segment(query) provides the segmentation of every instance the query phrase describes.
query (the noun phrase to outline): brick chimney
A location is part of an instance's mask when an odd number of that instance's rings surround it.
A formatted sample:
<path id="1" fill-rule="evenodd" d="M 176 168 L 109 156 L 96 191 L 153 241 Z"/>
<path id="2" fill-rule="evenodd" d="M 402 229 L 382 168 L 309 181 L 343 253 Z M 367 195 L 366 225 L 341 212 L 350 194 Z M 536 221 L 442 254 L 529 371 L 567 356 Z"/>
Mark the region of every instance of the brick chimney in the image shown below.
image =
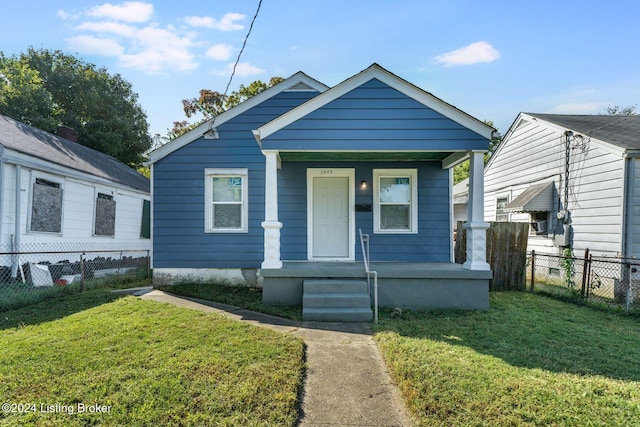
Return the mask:
<path id="1" fill-rule="evenodd" d="M 78 142 L 78 132 L 75 130 L 69 127 L 65 126 L 59 126 L 56 133 L 59 136 L 73 142 Z"/>

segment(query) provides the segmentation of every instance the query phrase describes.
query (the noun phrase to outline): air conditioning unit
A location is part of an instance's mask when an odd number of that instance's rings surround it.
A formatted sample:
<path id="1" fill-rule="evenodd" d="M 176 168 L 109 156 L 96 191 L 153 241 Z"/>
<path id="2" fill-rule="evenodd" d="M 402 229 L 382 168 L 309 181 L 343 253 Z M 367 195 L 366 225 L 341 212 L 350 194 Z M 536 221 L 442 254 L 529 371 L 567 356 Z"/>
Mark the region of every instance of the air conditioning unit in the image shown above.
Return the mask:
<path id="1" fill-rule="evenodd" d="M 539 221 L 535 221 L 531 222 L 531 226 L 535 234 L 546 234 L 548 230 L 548 221 L 546 220 L 541 220 Z"/>

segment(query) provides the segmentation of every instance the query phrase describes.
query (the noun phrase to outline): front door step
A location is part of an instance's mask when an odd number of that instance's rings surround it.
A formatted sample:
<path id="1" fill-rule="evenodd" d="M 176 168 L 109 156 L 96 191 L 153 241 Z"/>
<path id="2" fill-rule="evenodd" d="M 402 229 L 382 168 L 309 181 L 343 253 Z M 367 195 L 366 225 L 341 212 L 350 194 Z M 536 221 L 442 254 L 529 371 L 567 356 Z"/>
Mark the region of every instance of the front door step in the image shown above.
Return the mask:
<path id="1" fill-rule="evenodd" d="M 335 279 L 316 279 L 303 281 L 303 320 L 345 322 L 369 322 L 374 317 L 371 308 L 370 297 L 367 292 L 367 282 L 363 280 Z"/>

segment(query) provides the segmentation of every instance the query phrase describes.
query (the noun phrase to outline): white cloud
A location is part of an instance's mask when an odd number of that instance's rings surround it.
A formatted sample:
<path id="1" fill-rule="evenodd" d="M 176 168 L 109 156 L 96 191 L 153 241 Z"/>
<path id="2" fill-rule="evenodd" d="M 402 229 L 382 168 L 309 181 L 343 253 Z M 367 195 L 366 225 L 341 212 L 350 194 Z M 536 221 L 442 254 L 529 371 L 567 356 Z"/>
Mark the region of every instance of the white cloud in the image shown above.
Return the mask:
<path id="1" fill-rule="evenodd" d="M 175 26 L 171 24 L 161 26 L 158 22 L 153 21 L 153 4 L 142 1 L 126 1 L 121 3 L 104 3 L 84 10 L 78 13 L 58 10 L 59 18 L 75 23 L 74 32 L 67 40 L 69 48 L 80 53 L 105 56 L 116 58 L 121 66 L 153 74 L 194 70 L 199 67 L 196 57 L 201 55 L 212 60 L 229 61 L 233 51 L 233 46 L 221 43 L 212 45 L 197 39 L 202 28 L 212 28 L 224 31 L 238 30 L 244 28 L 239 22 L 246 16 L 238 13 L 227 13 L 220 19 L 192 17 L 174 20 L 187 22 L 189 26 Z M 237 67 L 236 73 L 242 76 L 258 74 L 264 71 L 245 62 Z M 230 68 L 223 73 L 230 74 Z"/>
<path id="2" fill-rule="evenodd" d="M 77 30 L 84 31 L 88 31 L 98 33 L 108 33 L 120 36 L 129 37 L 133 37 L 138 29 L 137 27 L 131 25 L 107 21 L 102 21 L 98 22 L 92 21 L 88 21 L 80 24 L 76 27 Z"/>
<path id="3" fill-rule="evenodd" d="M 92 8 L 87 12 L 87 15 L 101 18 L 105 18 L 128 22 L 146 22 L 150 20 L 153 14 L 153 5 L 150 3 L 146 3 L 134 1 L 115 5 L 110 3 L 106 3 Z"/>
<path id="4" fill-rule="evenodd" d="M 479 63 L 489 63 L 497 60 L 500 56 L 499 50 L 497 50 L 486 41 L 479 41 L 459 49 L 436 56 L 435 61 L 446 66 L 458 66 L 471 65 Z"/>
<path id="5" fill-rule="evenodd" d="M 210 17 L 205 17 L 189 16 L 184 18 L 184 21 L 189 25 L 196 27 L 202 27 L 216 29 L 223 31 L 229 31 L 240 30 L 244 28 L 244 26 L 235 22 L 244 19 L 245 15 L 238 13 L 226 13 L 219 22 L 215 19 Z"/>
<path id="6" fill-rule="evenodd" d="M 119 57 L 123 66 L 129 67 L 152 73 L 159 73 L 166 69 L 174 69 L 178 71 L 183 71 L 192 70 L 198 67 L 195 57 L 190 49 L 193 45 L 192 40 L 186 37 L 182 37 L 170 30 L 151 27 L 146 27 L 137 31 L 132 40 L 134 45 L 127 52 Z"/>
<path id="7" fill-rule="evenodd" d="M 233 48 L 232 46 L 225 44 L 217 44 L 207 49 L 206 56 L 212 59 L 217 60 L 225 61 L 229 59 L 231 55 Z"/>
<path id="8" fill-rule="evenodd" d="M 238 76 L 244 77 L 249 76 L 261 74 L 267 71 L 246 62 L 237 64 L 235 74 Z M 216 74 L 226 76 L 230 75 L 232 73 L 234 65 L 233 63 L 229 63 L 225 69 L 221 71 L 216 72 Z"/>
<path id="9" fill-rule="evenodd" d="M 123 53 L 124 49 L 121 45 L 112 39 L 95 37 L 88 35 L 81 35 L 73 37 L 68 40 L 70 49 L 87 54 L 93 54 L 107 56 L 119 56 Z"/>
<path id="10" fill-rule="evenodd" d="M 601 112 L 607 107 L 607 103 L 595 102 L 586 102 L 582 103 L 569 103 L 561 104 L 557 105 L 549 110 L 548 113 L 557 114 L 591 114 Z"/>

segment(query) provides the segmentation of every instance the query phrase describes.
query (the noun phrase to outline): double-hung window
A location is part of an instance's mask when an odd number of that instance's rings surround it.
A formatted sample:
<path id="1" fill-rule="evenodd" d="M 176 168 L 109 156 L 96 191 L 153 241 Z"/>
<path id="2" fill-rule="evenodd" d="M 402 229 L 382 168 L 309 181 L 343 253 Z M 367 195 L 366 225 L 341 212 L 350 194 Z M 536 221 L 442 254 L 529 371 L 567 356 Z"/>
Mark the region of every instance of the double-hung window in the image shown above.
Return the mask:
<path id="1" fill-rule="evenodd" d="M 509 212 L 505 209 L 509 202 L 509 197 L 498 197 L 496 200 L 496 217 L 495 222 L 509 222 Z"/>
<path id="2" fill-rule="evenodd" d="M 374 233 L 418 233 L 417 178 L 417 169 L 378 169 L 373 171 L 374 187 Z"/>
<path id="3" fill-rule="evenodd" d="M 248 169 L 205 169 L 205 232 L 248 232 Z"/>

